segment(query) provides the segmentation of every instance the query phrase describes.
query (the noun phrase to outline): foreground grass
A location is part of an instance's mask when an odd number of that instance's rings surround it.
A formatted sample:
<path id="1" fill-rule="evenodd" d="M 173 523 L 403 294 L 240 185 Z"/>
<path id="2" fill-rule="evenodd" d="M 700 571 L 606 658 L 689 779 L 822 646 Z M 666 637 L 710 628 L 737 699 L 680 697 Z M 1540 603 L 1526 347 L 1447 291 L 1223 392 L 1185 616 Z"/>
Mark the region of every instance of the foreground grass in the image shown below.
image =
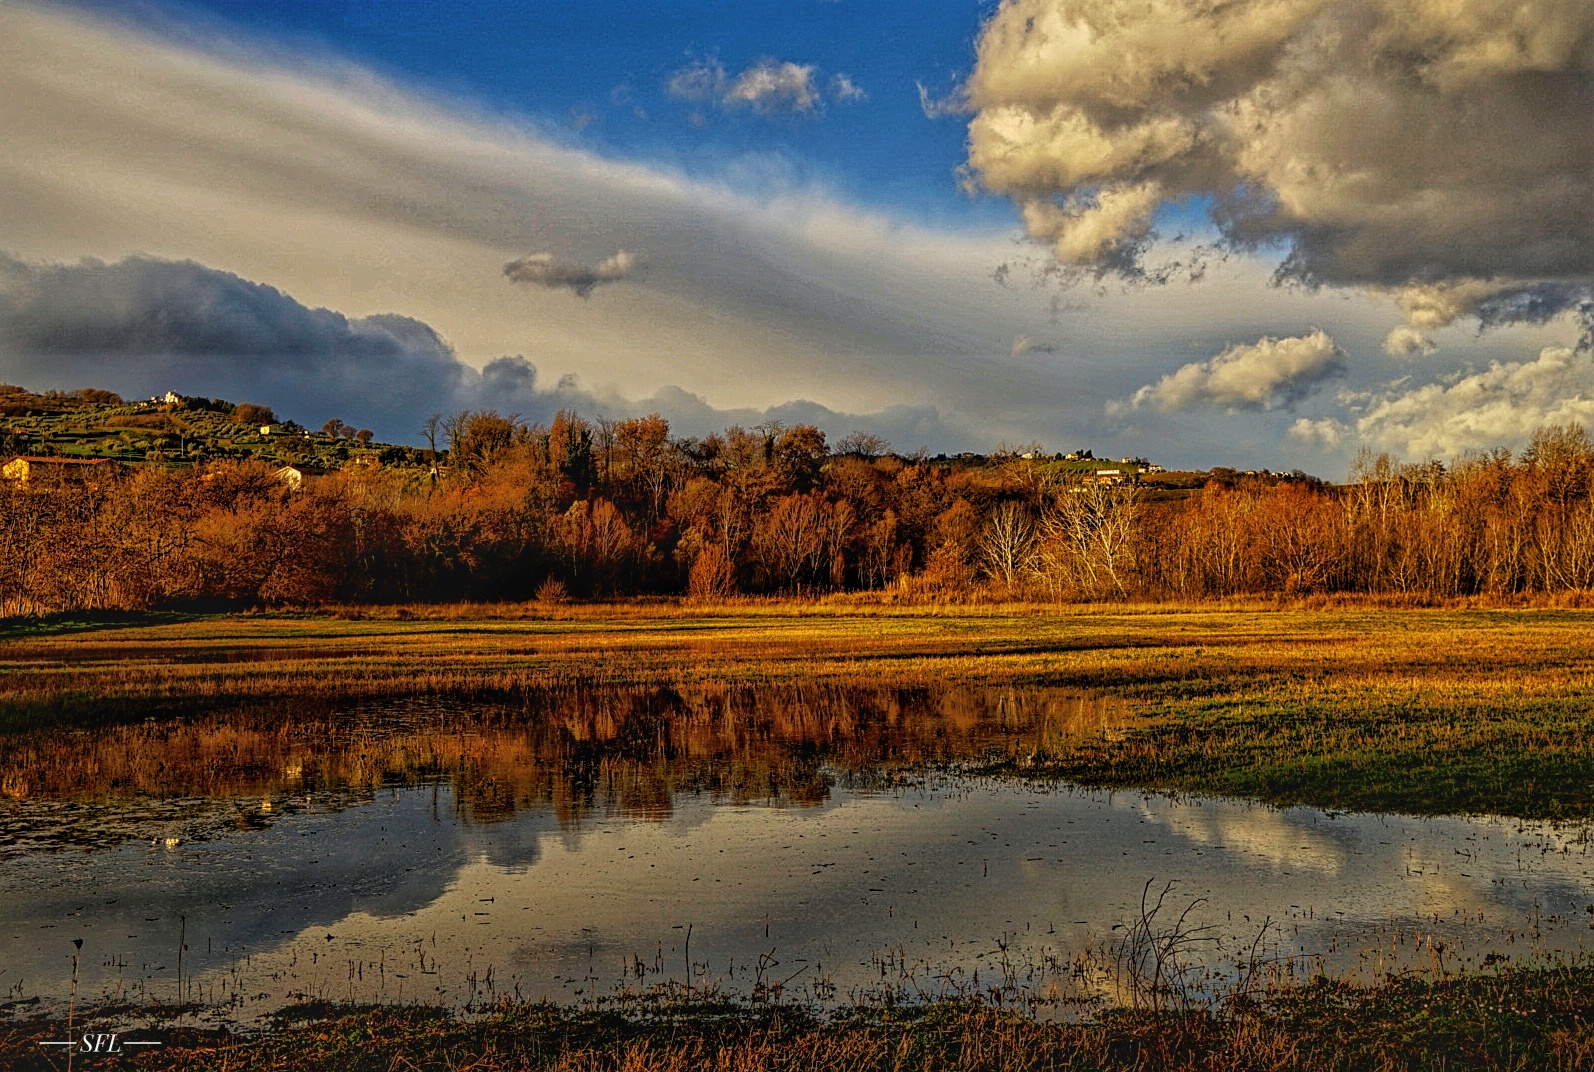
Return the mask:
<path id="1" fill-rule="evenodd" d="M 1115 1012 L 1085 1024 L 1046 1023 L 1011 1011 L 974 1004 L 942 1004 L 914 1010 L 857 1012 L 824 1021 L 802 1010 L 690 1007 L 647 1018 L 539 1006 L 513 1007 L 473 1022 L 418 1008 L 323 1009 L 326 1018 L 247 1039 L 180 1029 L 132 1034 L 139 1039 L 165 1035 L 165 1047 L 146 1050 L 124 1067 L 273 1072 L 413 1070 L 683 1072 L 687 1070 L 855 1072 L 934 1070 L 973 1072 L 1204 1070 L 1208 1072 L 1458 1070 L 1570 1070 L 1594 1067 L 1594 970 L 1565 967 L 1518 968 L 1439 981 L 1397 979 L 1369 988 L 1325 981 L 1273 992 L 1250 1004 L 1229 1006 L 1224 1012 Z M 0 1027 L 0 1063 L 10 1068 L 46 1068 L 35 1040 L 62 1037 L 60 1026 L 34 1023 Z"/>
<path id="2" fill-rule="evenodd" d="M 526 689 L 575 685 L 822 683 L 876 686 L 939 683 L 1030 684 L 1105 691 L 1134 701 L 1136 714 L 1118 734 L 1059 738 L 1009 766 L 1022 774 L 1067 778 L 1087 785 L 1220 793 L 1285 804 L 1422 813 L 1493 812 L 1534 818 L 1587 818 L 1594 808 L 1594 612 L 1557 610 L 1287 610 L 979 608 L 906 609 L 779 605 L 710 609 L 633 605 L 562 610 L 514 607 L 303 616 L 261 614 L 39 627 L 0 633 L 0 729 L 11 731 L 173 713 L 253 701 L 335 700 L 411 695 L 510 696 Z"/>

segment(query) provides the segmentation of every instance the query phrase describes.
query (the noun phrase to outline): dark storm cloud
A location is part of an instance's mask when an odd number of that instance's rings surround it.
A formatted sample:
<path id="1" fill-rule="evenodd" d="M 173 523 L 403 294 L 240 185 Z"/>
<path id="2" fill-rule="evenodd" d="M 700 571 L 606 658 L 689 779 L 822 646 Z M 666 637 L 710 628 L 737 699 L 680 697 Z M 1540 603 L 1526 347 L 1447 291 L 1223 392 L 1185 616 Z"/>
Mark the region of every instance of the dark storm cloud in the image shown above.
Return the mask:
<path id="1" fill-rule="evenodd" d="M 538 253 L 519 258 L 506 264 L 503 269 L 504 275 L 513 282 L 529 284 L 551 289 L 568 289 L 583 298 L 589 297 L 598 286 L 623 280 L 636 269 L 636 256 L 625 250 L 620 250 L 592 266 L 559 261 L 550 253 Z"/>
<path id="2" fill-rule="evenodd" d="M 683 434 L 705 434 L 733 424 L 813 423 L 837 438 L 854 429 L 870 429 L 906 449 L 957 441 L 962 431 L 948 427 L 935 407 L 895 407 L 874 415 L 842 414 L 814 403 L 799 400 L 764 409 L 717 410 L 700 397 L 671 386 L 644 400 L 596 395 L 569 378 L 543 389 L 534 364 L 520 356 L 501 356 L 477 370 L 459 360 L 447 342 L 425 322 L 393 313 L 353 319 L 333 310 L 306 306 L 276 288 L 194 262 L 132 257 L 111 264 L 89 259 L 71 265 L 35 265 L 0 254 L 0 378 L 35 388 L 97 386 L 135 397 L 167 391 L 268 404 L 284 416 L 315 424 L 332 415 L 372 427 L 383 440 L 414 443 L 428 414 L 489 407 L 544 422 L 562 407 L 594 416 L 628 417 L 658 410 Z"/>
<path id="3" fill-rule="evenodd" d="M 111 264 L 89 259 L 70 265 L 35 265 L 0 257 L 0 363 L 7 378 L 31 386 L 103 386 L 134 396 L 167 390 L 268 403 L 285 414 L 357 416 L 388 439 L 411 440 L 426 412 L 476 402 L 488 387 L 512 384 L 516 397 L 532 394 L 532 376 L 515 381 L 496 373 L 491 380 L 459 361 L 438 332 L 419 320 L 391 313 L 353 319 L 330 309 L 307 307 L 278 289 L 193 262 L 131 257 Z"/>

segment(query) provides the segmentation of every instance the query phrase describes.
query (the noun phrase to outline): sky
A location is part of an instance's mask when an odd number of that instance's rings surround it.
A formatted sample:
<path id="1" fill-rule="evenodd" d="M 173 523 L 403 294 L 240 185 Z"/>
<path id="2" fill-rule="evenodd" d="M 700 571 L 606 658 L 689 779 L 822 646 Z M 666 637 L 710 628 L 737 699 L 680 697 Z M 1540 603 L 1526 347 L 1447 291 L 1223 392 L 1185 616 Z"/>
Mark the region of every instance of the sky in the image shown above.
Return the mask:
<path id="1" fill-rule="evenodd" d="M 606 417 L 662 412 L 681 435 L 773 420 L 879 433 L 902 452 L 1081 447 L 1183 467 L 1298 468 L 1338 479 L 1362 445 L 1414 460 L 1525 446 L 1536 426 L 1594 419 L 1594 7 L 1581 0 L 1016 0 L 992 3 L 801 0 L 764 3 L 281 1 L 0 3 L 0 379 L 37 389 L 100 386 L 134 397 L 175 390 L 266 404 L 313 427 L 332 417 L 411 443 L 429 413 L 483 407 L 542 421 L 563 406 Z"/>

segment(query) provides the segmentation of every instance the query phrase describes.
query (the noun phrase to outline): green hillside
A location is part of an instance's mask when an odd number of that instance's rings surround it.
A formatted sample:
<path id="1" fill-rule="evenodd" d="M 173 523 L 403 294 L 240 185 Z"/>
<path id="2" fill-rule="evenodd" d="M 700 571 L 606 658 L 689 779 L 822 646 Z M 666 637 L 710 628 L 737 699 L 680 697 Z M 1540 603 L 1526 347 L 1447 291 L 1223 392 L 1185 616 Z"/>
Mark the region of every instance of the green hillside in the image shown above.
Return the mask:
<path id="1" fill-rule="evenodd" d="M 267 407 L 208 398 L 171 395 L 140 401 L 125 401 L 114 393 L 95 389 L 33 393 L 16 386 L 0 385 L 0 456 L 35 455 L 110 459 L 181 466 L 219 459 L 254 459 L 274 464 L 293 464 L 332 469 L 358 458 L 371 457 L 386 465 L 422 465 L 427 454 L 422 449 L 376 442 L 368 432 L 332 422 L 315 432 L 281 420 Z"/>
<path id="2" fill-rule="evenodd" d="M 372 458 L 385 467 L 430 466 L 431 453 L 426 448 L 380 443 L 367 432 L 332 420 L 314 431 L 280 418 L 267 406 L 176 394 L 136 401 L 124 400 L 113 392 L 93 388 L 35 393 L 18 386 L 0 384 L 0 461 L 20 455 L 98 458 L 181 467 L 222 459 L 253 459 L 272 464 L 337 469 L 361 458 Z M 1039 479 L 1078 480 L 1099 473 L 1113 473 L 1144 488 L 1151 500 L 1184 498 L 1215 477 L 1231 483 L 1242 479 L 1272 484 L 1285 475 L 1216 469 L 1211 472 L 1166 472 L 1142 458 L 1097 458 L 1088 450 L 1049 456 L 1037 446 L 992 454 L 937 455 L 932 461 L 949 469 L 981 469 L 1015 457 L 1027 460 Z"/>

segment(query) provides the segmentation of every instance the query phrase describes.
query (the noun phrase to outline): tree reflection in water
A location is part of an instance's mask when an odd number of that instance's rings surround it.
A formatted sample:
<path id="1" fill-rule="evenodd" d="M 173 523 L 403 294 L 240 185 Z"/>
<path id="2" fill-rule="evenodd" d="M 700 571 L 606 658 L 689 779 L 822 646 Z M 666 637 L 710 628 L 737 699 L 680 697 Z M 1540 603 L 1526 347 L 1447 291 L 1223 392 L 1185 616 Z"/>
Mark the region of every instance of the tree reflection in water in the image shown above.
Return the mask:
<path id="1" fill-rule="evenodd" d="M 63 805 L 82 804 L 85 816 L 171 816 L 173 800 L 228 802 L 239 825 L 263 825 L 297 797 L 366 793 L 384 787 L 447 782 L 467 820 L 499 822 L 525 809 L 551 809 L 563 825 L 602 815 L 661 820 L 671 816 L 675 795 L 687 792 L 721 802 L 804 806 L 824 802 L 837 772 L 855 786 L 918 768 L 964 763 L 1027 759 L 1064 737 L 1118 733 L 1123 707 L 1105 698 L 1046 688 L 788 686 L 574 689 L 535 692 L 514 703 L 435 699 L 353 707 L 253 706 L 191 718 L 80 730 L 52 730 L 0 738 L 0 815 L 10 812 L 9 828 L 27 822 L 33 804 L 53 812 L 63 844 L 107 841 L 105 824 L 60 822 Z"/>

